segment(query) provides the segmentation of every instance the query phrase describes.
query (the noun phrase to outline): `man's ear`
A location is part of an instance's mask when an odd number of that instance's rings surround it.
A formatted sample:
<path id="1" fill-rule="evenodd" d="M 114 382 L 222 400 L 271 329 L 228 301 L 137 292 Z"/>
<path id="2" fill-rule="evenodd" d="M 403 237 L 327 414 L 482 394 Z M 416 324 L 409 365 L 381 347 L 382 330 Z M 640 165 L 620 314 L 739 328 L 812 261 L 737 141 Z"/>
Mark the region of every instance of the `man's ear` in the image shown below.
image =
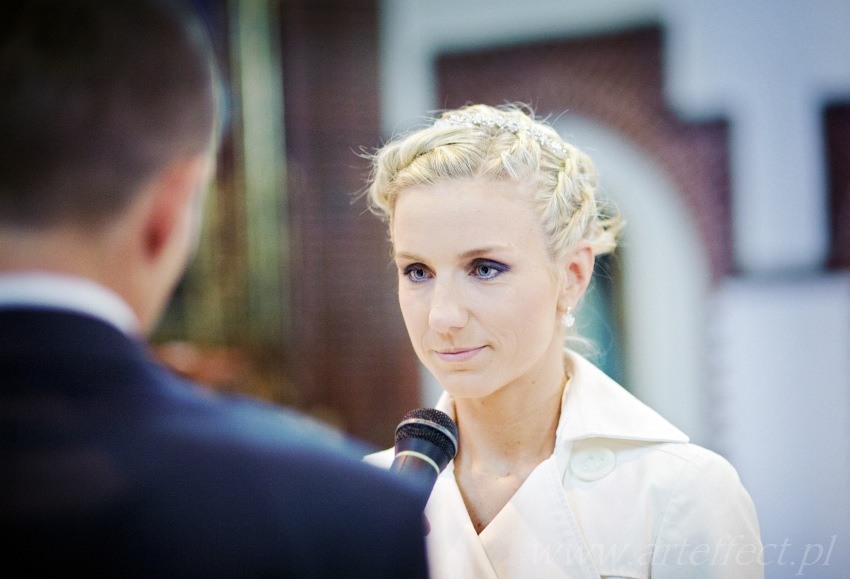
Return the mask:
<path id="1" fill-rule="evenodd" d="M 148 186 L 149 203 L 147 209 L 144 224 L 143 252 L 147 261 L 156 261 L 170 245 L 175 236 L 186 234 L 185 228 L 191 226 L 190 220 L 194 217 L 208 170 L 208 162 L 205 155 L 175 162 L 160 173 Z"/>
<path id="2" fill-rule="evenodd" d="M 594 254 L 588 242 L 582 241 L 572 254 L 562 260 L 559 265 L 562 283 L 558 301 L 558 311 L 566 314 L 568 307 L 575 307 L 584 294 L 592 277 L 594 266 Z"/>

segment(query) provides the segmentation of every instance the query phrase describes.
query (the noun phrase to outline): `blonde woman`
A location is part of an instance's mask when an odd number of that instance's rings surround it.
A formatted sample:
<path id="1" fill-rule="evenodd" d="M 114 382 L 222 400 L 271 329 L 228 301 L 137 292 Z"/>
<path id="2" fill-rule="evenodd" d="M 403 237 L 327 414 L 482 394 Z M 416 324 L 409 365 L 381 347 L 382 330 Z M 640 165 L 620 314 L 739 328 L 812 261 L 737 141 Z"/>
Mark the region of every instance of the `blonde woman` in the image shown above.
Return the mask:
<path id="1" fill-rule="evenodd" d="M 754 507 L 734 468 L 723 457 L 688 442 L 688 437 L 621 387 L 585 358 L 563 346 L 572 330 L 574 315 L 591 278 L 595 257 L 614 250 L 621 221 L 601 211 L 593 164 L 588 157 L 523 107 L 473 105 L 443 113 L 434 123 L 388 143 L 374 154 L 368 197 L 372 210 L 387 221 L 399 278 L 399 302 L 414 351 L 445 390 L 436 407 L 455 419 L 459 432 L 459 452 L 438 479 L 426 509 L 432 575 L 439 578 L 478 577 L 763 577 L 759 529 Z M 366 458 L 388 468 L 394 457 L 392 448 Z"/>

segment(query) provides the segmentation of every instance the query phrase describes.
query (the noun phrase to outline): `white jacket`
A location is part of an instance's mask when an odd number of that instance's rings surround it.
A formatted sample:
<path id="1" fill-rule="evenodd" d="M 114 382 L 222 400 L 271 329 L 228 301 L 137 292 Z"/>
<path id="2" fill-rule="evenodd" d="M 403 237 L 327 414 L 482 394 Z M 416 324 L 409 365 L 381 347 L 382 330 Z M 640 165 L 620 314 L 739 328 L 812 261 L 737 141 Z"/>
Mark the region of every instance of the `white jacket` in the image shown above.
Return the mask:
<path id="1" fill-rule="evenodd" d="M 427 545 L 434 579 L 483 578 L 597 578 L 602 577 L 657 578 L 763 578 L 762 548 L 754 505 L 734 469 L 722 456 L 687 442 L 689 438 L 582 357 L 567 350 L 566 363 L 570 379 L 564 393 L 553 455 L 536 467 L 515 495 L 479 536 L 474 529 L 453 474 L 453 462 L 439 475 L 425 512 L 431 527 Z M 394 457 L 393 448 L 365 457 L 368 462 L 388 468 Z M 436 406 L 454 418 L 454 402 L 445 392 Z"/>

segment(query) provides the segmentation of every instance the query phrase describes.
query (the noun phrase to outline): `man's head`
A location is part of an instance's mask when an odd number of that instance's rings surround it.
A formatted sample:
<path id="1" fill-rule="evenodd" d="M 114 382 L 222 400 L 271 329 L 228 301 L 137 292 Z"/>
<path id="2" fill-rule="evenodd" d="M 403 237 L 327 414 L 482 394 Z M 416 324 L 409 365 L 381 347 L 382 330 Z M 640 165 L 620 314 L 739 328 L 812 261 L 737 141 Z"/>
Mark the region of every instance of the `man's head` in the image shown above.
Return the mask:
<path id="1" fill-rule="evenodd" d="M 106 245 L 148 255 L 130 255 L 111 264 L 133 269 L 137 258 L 150 264 L 168 258 L 169 263 L 147 271 L 123 271 L 110 273 L 127 287 L 117 287 L 113 280 L 69 266 L 70 273 L 90 274 L 119 291 L 137 310 L 146 326 L 162 303 L 132 303 L 145 292 L 129 285 L 147 279 L 150 295 L 163 302 L 185 266 L 187 241 L 194 237 L 195 224 L 184 210 L 201 205 L 198 197 L 207 180 L 216 140 L 219 82 L 206 33 L 190 11 L 173 0 L 76 0 L 69 2 L 30 0 L 0 7 L 0 233 L 6 234 L 0 269 L 27 268 L 54 269 L 44 255 L 29 264 L 25 261 L 61 237 L 108 249 Z M 13 244 L 28 250 L 10 256 Z M 16 244 L 7 242 L 14 233 Z"/>

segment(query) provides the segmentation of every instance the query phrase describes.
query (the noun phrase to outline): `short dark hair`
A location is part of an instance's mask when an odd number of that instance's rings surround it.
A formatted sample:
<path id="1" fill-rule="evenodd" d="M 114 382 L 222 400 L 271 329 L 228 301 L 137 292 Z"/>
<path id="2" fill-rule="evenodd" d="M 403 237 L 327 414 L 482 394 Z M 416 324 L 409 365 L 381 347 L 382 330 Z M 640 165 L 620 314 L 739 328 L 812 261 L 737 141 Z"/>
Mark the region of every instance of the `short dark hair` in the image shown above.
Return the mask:
<path id="1" fill-rule="evenodd" d="M 124 209 L 141 186 L 174 161 L 203 153 L 215 141 L 220 83 L 210 41 L 202 22 L 190 7 L 171 0 L 30 0 L 6 3 L 0 10 L 0 223 L 34 227 L 65 223 L 95 226 Z"/>

